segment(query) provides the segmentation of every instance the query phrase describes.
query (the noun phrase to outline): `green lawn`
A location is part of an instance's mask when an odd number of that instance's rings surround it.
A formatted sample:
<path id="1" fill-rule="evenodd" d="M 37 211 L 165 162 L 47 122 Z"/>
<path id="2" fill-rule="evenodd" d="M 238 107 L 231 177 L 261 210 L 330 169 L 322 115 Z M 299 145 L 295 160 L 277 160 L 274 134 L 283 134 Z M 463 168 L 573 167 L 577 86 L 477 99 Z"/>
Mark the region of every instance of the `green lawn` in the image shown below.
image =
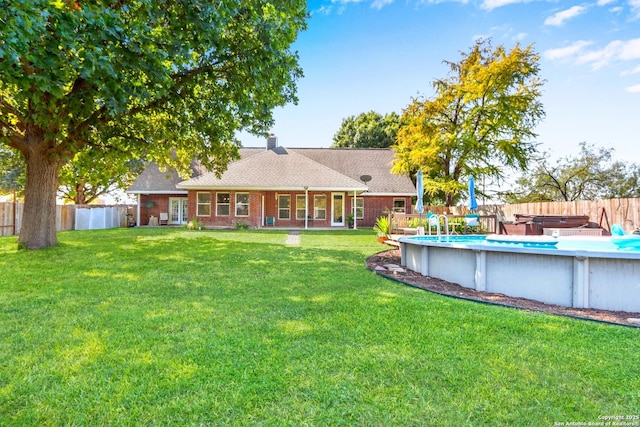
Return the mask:
<path id="1" fill-rule="evenodd" d="M 164 228 L 61 232 L 58 247 L 32 252 L 16 251 L 15 237 L 0 237 L 0 425 L 310 425 L 409 426 L 516 425 L 549 426 L 562 422 L 598 422 L 602 415 L 640 415 L 640 330 L 456 300 L 411 288 L 378 276 L 364 268 L 366 256 L 384 249 L 369 230 L 334 232 L 301 232 L 301 245 L 286 245 L 285 231 L 189 231 Z"/>

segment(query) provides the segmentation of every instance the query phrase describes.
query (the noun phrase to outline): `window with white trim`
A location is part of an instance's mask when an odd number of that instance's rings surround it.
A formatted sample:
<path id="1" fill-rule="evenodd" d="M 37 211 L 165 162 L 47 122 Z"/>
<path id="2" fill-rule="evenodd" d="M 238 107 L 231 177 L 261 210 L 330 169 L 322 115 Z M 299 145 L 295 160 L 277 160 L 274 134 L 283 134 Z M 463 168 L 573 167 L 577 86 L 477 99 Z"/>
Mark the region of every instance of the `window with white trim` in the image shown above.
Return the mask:
<path id="1" fill-rule="evenodd" d="M 230 193 L 216 193 L 216 216 L 230 216 Z"/>
<path id="2" fill-rule="evenodd" d="M 196 216 L 211 216 L 211 192 L 197 192 L 197 207 Z"/>
<path id="3" fill-rule="evenodd" d="M 300 195 L 296 195 L 296 219 L 299 220 L 303 220 L 305 219 L 306 207 L 305 208 L 306 203 L 305 202 L 306 198 L 304 194 Z"/>
<path id="4" fill-rule="evenodd" d="M 290 212 L 291 208 L 291 195 L 278 195 L 278 219 L 287 220 L 291 218 Z"/>
<path id="5" fill-rule="evenodd" d="M 313 212 L 314 212 L 313 216 L 315 220 L 326 220 L 326 195 L 314 195 L 314 208 Z"/>
<path id="6" fill-rule="evenodd" d="M 364 198 L 362 197 L 356 197 L 355 200 L 355 208 L 356 216 L 355 214 L 356 219 L 364 219 Z M 352 196 L 351 200 L 352 202 L 352 206 L 354 206 L 354 199 Z"/>
<path id="7" fill-rule="evenodd" d="M 393 212 L 400 213 L 404 213 L 406 212 L 405 205 L 406 201 L 403 197 L 402 199 L 394 199 L 393 202 Z"/>
<path id="8" fill-rule="evenodd" d="M 235 216 L 242 217 L 249 216 L 249 205 L 250 197 L 249 193 L 235 193 Z"/>

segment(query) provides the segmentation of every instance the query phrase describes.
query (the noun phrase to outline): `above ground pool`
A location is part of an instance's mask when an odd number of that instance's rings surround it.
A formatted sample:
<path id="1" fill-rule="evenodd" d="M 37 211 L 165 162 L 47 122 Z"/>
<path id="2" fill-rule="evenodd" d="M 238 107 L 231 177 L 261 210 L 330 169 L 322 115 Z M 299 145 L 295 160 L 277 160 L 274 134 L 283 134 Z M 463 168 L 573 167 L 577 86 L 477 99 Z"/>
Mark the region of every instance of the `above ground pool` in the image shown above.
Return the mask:
<path id="1" fill-rule="evenodd" d="M 594 308 L 617 311 L 640 312 L 640 247 L 616 245 L 611 237 L 562 236 L 558 237 L 544 236 L 476 235 L 404 236 L 399 239 L 403 266 L 425 275 L 438 278 L 480 291 L 500 293 L 510 296 L 528 298 L 546 303 L 578 308 Z"/>

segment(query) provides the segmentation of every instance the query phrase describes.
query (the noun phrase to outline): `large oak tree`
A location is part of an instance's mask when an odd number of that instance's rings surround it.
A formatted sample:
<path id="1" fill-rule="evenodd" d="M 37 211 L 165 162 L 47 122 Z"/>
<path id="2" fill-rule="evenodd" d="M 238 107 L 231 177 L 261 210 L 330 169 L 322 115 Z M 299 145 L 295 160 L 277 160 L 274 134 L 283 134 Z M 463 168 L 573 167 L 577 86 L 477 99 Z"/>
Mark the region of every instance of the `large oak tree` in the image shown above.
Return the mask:
<path id="1" fill-rule="evenodd" d="M 214 170 L 222 172 L 230 160 L 237 157 L 238 144 L 234 137 L 239 129 L 265 135 L 272 124 L 272 108 L 296 101 L 296 80 L 302 76 L 297 55 L 290 47 L 306 24 L 306 2 L 299 0 L 216 0 L 120 1 L 42 0 L 0 1 L 0 143 L 20 151 L 26 164 L 25 207 L 19 243 L 30 250 L 56 244 L 55 207 L 60 169 L 83 150 L 95 148 L 121 154 L 124 161 L 144 154 L 162 165 L 171 164 L 184 171 L 194 156 Z"/>
<path id="2" fill-rule="evenodd" d="M 453 205 L 466 186 L 468 175 L 501 179 L 505 170 L 512 168 L 524 169 L 536 149 L 534 128 L 545 115 L 540 100 L 542 81 L 538 76 L 539 69 L 538 65 L 539 55 L 533 51 L 532 46 L 522 48 L 518 45 L 509 51 L 502 46 L 492 48 L 490 41 L 479 41 L 457 62 L 444 61 L 451 68 L 448 77 L 433 82 L 435 93 L 431 98 L 416 98 L 403 112 L 395 146 L 396 156 L 393 172 L 414 174 L 419 168 L 423 171 L 425 191 L 430 200 L 439 198 L 448 206 Z"/>

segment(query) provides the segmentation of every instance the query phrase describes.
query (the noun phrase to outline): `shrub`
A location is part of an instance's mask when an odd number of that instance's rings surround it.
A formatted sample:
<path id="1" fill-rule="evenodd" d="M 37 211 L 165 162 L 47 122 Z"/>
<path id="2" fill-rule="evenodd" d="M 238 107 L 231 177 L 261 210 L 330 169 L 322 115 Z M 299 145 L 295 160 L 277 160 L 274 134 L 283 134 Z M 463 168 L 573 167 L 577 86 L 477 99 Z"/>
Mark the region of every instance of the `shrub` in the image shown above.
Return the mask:
<path id="1" fill-rule="evenodd" d="M 373 228 L 373 229 L 379 237 L 384 237 L 388 235 L 389 233 L 389 221 L 387 216 L 382 216 L 378 218 L 377 218 L 376 222 Z"/>
<path id="2" fill-rule="evenodd" d="M 197 219 L 191 219 L 187 224 L 187 229 L 190 230 L 201 230 L 203 227 L 203 223 Z"/>

